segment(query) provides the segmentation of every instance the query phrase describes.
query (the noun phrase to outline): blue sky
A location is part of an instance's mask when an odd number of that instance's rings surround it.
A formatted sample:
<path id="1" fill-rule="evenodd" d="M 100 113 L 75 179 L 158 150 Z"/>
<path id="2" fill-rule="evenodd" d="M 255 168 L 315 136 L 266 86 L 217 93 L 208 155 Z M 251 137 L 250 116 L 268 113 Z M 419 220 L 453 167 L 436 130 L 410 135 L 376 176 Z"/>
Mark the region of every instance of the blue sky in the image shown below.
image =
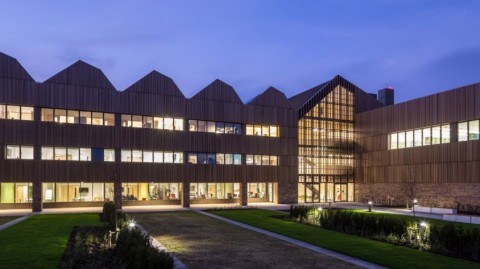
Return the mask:
<path id="1" fill-rule="evenodd" d="M 398 0 L 282 1 L 278 0 L 180 1 L 20 1 L 3 2 L 0 20 L 0 51 L 17 58 L 36 80 L 43 81 L 79 59 L 101 68 L 118 90 L 123 90 L 154 69 L 172 78 L 186 96 L 190 97 L 217 78 L 233 86 L 245 102 L 272 85 L 284 92 L 288 97 L 324 82 L 339 74 L 366 91 L 373 92 L 391 85 L 396 89 L 396 103 L 480 81 L 480 1 Z"/>

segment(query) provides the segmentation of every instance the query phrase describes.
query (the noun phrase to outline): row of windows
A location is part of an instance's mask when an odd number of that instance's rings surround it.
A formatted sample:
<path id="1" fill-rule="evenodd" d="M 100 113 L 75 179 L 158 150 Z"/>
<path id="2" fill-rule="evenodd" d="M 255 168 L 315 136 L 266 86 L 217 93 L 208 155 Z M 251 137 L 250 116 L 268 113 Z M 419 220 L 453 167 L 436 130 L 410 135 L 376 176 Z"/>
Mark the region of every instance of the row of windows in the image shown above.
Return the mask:
<path id="1" fill-rule="evenodd" d="M 95 112 L 87 111 L 69 110 L 63 109 L 41 108 L 41 121 L 46 122 L 51 122 L 73 124 L 84 124 L 88 125 L 109 126 L 115 126 L 115 114 L 111 113 Z"/>
<path id="2" fill-rule="evenodd" d="M 458 123 L 458 140 L 459 142 L 473 140 L 479 140 L 480 136 L 479 124 L 479 120 L 477 119 L 478 120 L 473 120 L 469 121 L 461 122 Z"/>
<path id="3" fill-rule="evenodd" d="M 73 124 L 80 124 L 104 126 L 115 126 L 115 114 L 109 113 L 47 108 L 41 108 L 41 122 L 51 122 Z M 184 120 L 180 118 L 158 117 L 135 115 L 121 114 L 121 127 L 147 128 L 184 131 Z M 219 122 L 195 120 L 189 120 L 189 131 L 194 132 L 204 132 L 226 134 L 241 134 L 242 124 L 223 122 Z M 25 120 L 34 121 L 34 107 L 24 106 L 6 105 L 0 104 L 0 119 Z M 279 136 L 279 130 L 278 126 L 261 125 L 247 125 L 247 135 L 251 135 L 277 137 Z"/>
<path id="4" fill-rule="evenodd" d="M 241 130 L 242 126 L 241 124 L 222 122 L 205 121 L 197 120 L 190 120 L 188 121 L 189 125 L 189 131 L 192 132 L 204 132 L 224 134 L 241 134 Z"/>
<path id="5" fill-rule="evenodd" d="M 278 156 L 264 155 L 246 155 L 246 164 L 249 165 L 264 165 L 277 166 L 278 164 Z"/>
<path id="6" fill-rule="evenodd" d="M 429 127 L 418 129 L 400 132 L 393 133 L 389 134 L 389 149 L 398 149 L 430 145 L 450 143 L 450 125 L 446 124 L 447 125 Z"/>
<path id="7" fill-rule="evenodd" d="M 121 150 L 121 162 L 126 162 L 161 163 L 183 163 L 183 152 L 169 152 L 159 151 L 137 150 Z"/>
<path id="8" fill-rule="evenodd" d="M 246 135 L 265 136 L 274 137 L 278 137 L 280 136 L 279 131 L 279 127 L 274 125 L 255 125 L 247 124 L 246 127 Z"/>
<path id="9" fill-rule="evenodd" d="M 0 104 L 0 119 L 20 120 L 33 121 L 34 119 L 34 107 L 24 106 L 12 105 L 8 105 Z"/>
<path id="10" fill-rule="evenodd" d="M 19 145 L 7 145 L 6 147 L 6 151 L 5 158 L 8 159 L 16 159 L 29 160 L 33 160 L 34 158 L 34 148 L 33 146 Z"/>
<path id="11" fill-rule="evenodd" d="M 173 130 L 184 131 L 184 120 L 180 118 L 161 117 L 143 116 L 139 115 L 135 115 L 121 114 L 121 126 L 124 127 L 139 128 L 156 129 Z"/>
<path id="12" fill-rule="evenodd" d="M 188 156 L 188 163 L 195 164 L 210 164 L 233 165 L 241 165 L 242 163 L 242 158 L 241 154 L 237 154 L 211 153 L 189 153 Z"/>

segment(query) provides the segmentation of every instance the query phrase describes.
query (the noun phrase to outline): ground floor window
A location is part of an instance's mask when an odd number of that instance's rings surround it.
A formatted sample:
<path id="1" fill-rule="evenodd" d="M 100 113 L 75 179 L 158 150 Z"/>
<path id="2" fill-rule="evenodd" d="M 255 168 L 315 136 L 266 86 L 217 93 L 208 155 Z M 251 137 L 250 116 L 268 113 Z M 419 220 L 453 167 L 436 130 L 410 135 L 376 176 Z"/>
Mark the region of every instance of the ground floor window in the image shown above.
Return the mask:
<path id="1" fill-rule="evenodd" d="M 143 182 L 139 183 L 122 183 L 122 200 L 135 200 L 143 201 L 156 200 L 176 200 L 180 199 L 180 189 L 183 185 L 180 183 L 166 183 Z"/>
<path id="2" fill-rule="evenodd" d="M 24 183 L 17 182 L 15 183 L 0 183 L 0 203 L 32 203 L 32 183 Z"/>
<path id="3" fill-rule="evenodd" d="M 240 183 L 190 183 L 190 199 L 238 199 L 240 195 Z"/>
<path id="4" fill-rule="evenodd" d="M 273 183 L 248 183 L 247 186 L 247 190 L 248 198 L 257 199 L 264 201 L 273 202 Z"/>
<path id="5" fill-rule="evenodd" d="M 354 201 L 354 183 L 344 183 L 322 182 L 302 182 L 298 184 L 298 202 L 303 203 L 320 203 L 337 202 L 341 202 Z"/>
<path id="6" fill-rule="evenodd" d="M 94 202 L 113 201 L 114 194 L 114 190 L 113 183 L 100 183 L 78 182 L 71 183 L 42 183 L 42 200 L 47 203 L 52 202 Z"/>

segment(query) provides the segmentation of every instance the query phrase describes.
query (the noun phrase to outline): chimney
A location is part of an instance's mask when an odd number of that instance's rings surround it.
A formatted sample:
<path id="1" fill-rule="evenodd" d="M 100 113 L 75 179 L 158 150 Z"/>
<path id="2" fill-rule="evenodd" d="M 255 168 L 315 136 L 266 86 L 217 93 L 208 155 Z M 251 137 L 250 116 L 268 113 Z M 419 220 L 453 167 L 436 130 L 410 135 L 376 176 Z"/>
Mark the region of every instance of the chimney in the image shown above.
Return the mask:
<path id="1" fill-rule="evenodd" d="M 388 87 L 378 91 L 378 101 L 382 103 L 383 103 L 384 106 L 393 105 L 394 103 L 394 91 L 393 87 L 390 86 Z"/>

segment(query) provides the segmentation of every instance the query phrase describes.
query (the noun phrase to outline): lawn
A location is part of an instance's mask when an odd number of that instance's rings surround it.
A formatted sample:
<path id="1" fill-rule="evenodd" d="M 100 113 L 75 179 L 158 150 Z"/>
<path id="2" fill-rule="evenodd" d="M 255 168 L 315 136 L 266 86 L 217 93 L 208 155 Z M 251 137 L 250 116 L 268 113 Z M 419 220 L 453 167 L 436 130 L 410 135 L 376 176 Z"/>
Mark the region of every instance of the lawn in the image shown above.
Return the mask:
<path id="1" fill-rule="evenodd" d="M 0 225 L 4 224 L 8 222 L 21 217 L 22 216 L 1 216 L 0 219 Z"/>
<path id="2" fill-rule="evenodd" d="M 226 210 L 222 211 L 210 211 L 212 213 L 244 223 L 287 236 L 310 243 L 314 245 L 328 249 L 384 266 L 394 268 L 458 268 L 466 269 L 467 268 L 480 268 L 480 264 L 472 262 L 419 251 L 405 247 L 397 246 L 356 236 L 344 234 L 311 226 L 288 221 L 282 219 L 287 213 L 262 210 Z"/>
<path id="3" fill-rule="evenodd" d="M 211 269 L 236 268 L 273 268 L 277 269 L 304 268 L 357 268 L 355 265 L 341 261 L 331 257 L 308 250 L 277 239 L 238 227 L 219 220 L 190 211 L 191 212 L 129 213 L 133 218 L 189 268 L 207 268 Z"/>
<path id="4" fill-rule="evenodd" d="M 99 224 L 98 214 L 62 214 L 60 215 L 36 215 L 26 220 L 4 230 L 0 231 L 0 268 L 57 268 L 64 252 L 71 231 L 74 225 L 95 225 Z"/>

